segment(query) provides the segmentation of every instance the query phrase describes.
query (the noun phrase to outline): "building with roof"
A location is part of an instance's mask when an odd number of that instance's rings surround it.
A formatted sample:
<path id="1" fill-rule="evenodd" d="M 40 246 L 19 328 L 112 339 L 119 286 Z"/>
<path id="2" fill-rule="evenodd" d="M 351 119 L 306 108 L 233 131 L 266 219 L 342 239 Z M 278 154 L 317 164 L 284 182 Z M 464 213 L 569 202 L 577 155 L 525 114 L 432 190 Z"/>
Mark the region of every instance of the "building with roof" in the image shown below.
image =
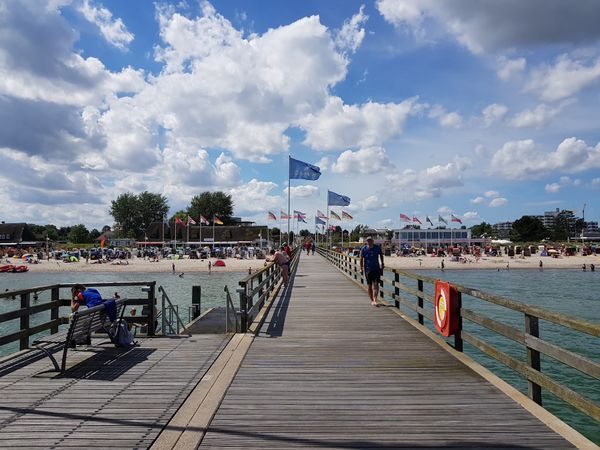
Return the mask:
<path id="1" fill-rule="evenodd" d="M 38 244 L 38 242 L 35 235 L 26 223 L 5 223 L 3 221 L 0 225 L 0 246 L 10 247 L 29 246 L 34 246 Z"/>

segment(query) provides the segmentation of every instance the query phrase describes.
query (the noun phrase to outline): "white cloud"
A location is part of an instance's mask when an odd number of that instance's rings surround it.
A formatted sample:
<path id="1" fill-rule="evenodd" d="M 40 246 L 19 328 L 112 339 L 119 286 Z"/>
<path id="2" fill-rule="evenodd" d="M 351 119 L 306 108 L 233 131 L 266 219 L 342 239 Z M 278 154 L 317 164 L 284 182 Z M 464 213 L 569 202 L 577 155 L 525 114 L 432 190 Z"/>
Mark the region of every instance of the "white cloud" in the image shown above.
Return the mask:
<path id="1" fill-rule="evenodd" d="M 485 201 L 484 197 L 478 196 L 470 200 L 470 203 L 475 205 L 479 205 L 484 203 Z"/>
<path id="2" fill-rule="evenodd" d="M 590 184 L 593 189 L 597 189 L 600 188 L 600 178 L 593 178 L 590 183 Z"/>
<path id="3" fill-rule="evenodd" d="M 500 207 L 506 205 L 508 202 L 509 201 L 505 198 L 501 197 L 497 197 L 497 198 L 492 199 L 490 203 L 489 202 L 489 207 Z"/>
<path id="4" fill-rule="evenodd" d="M 567 98 L 573 96 L 584 89 L 600 82 L 600 58 L 592 61 L 584 59 L 573 59 L 568 55 L 561 55 L 557 59 L 554 65 L 543 65 L 533 70 L 529 80 L 526 85 L 526 91 L 537 92 L 544 101 L 555 101 Z"/>
<path id="5" fill-rule="evenodd" d="M 418 172 L 411 169 L 406 169 L 400 173 L 387 174 L 386 179 L 389 189 L 396 193 L 401 198 L 408 201 L 412 201 L 434 197 L 440 197 L 443 191 L 449 188 L 463 186 L 463 172 L 471 166 L 469 160 L 461 160 L 461 162 L 454 162 L 443 165 L 435 165 Z"/>
<path id="6" fill-rule="evenodd" d="M 508 80 L 516 73 L 522 72 L 526 66 L 526 59 L 522 57 L 514 59 L 509 59 L 504 56 L 500 56 L 498 59 L 498 63 L 499 67 L 497 73 L 498 77 L 504 81 Z"/>
<path id="7" fill-rule="evenodd" d="M 321 172 L 325 172 L 331 168 L 332 162 L 331 158 L 324 156 L 319 159 L 315 164 L 315 165 L 321 169 Z"/>
<path id="8" fill-rule="evenodd" d="M 388 203 L 382 198 L 376 195 L 372 195 L 356 202 L 354 202 L 354 206 L 353 210 L 364 211 L 374 211 L 384 209 L 388 207 Z"/>
<path id="9" fill-rule="evenodd" d="M 471 221 L 480 220 L 479 214 L 477 212 L 471 211 L 469 211 L 463 214 L 463 220 L 467 221 Z"/>
<path id="10" fill-rule="evenodd" d="M 318 196 L 319 192 L 319 188 L 315 186 L 311 185 L 303 185 L 299 186 L 292 186 L 290 194 L 291 198 L 308 198 Z M 287 196 L 288 192 L 287 186 L 283 191 L 285 196 Z"/>
<path id="11" fill-rule="evenodd" d="M 493 103 L 484 108 L 482 112 L 483 119 L 486 127 L 488 127 L 495 122 L 502 120 L 508 111 L 508 108 L 504 105 Z"/>
<path id="12" fill-rule="evenodd" d="M 375 173 L 391 169 L 394 167 L 391 163 L 384 148 L 379 147 L 372 147 L 359 150 L 355 152 L 348 150 L 340 154 L 336 162 L 332 164 L 331 168 L 333 173 L 354 174 L 368 174 Z"/>
<path id="13" fill-rule="evenodd" d="M 575 173 L 600 168 L 600 144 L 590 148 L 584 141 L 572 137 L 562 141 L 554 152 L 547 152 L 538 147 L 533 140 L 510 141 L 506 143 L 493 155 L 490 165 L 494 174 L 504 178 L 516 180 L 529 178 L 538 179 L 554 172 Z"/>
<path id="14" fill-rule="evenodd" d="M 561 176 L 558 182 L 551 183 L 545 185 L 545 191 L 548 193 L 558 193 L 562 188 L 567 187 L 575 186 L 576 187 L 582 185 L 582 181 L 579 179 L 572 179 L 566 176 Z"/>
<path id="15" fill-rule="evenodd" d="M 392 219 L 386 218 L 388 219 L 383 219 L 378 221 L 377 223 L 379 226 L 388 228 L 394 225 L 394 221 Z"/>
<path id="16" fill-rule="evenodd" d="M 133 40 L 135 35 L 128 31 L 121 18 L 114 19 L 110 10 L 102 6 L 93 6 L 89 0 L 83 0 L 77 8 L 80 13 L 91 23 L 96 25 L 99 29 L 103 37 L 112 45 L 124 51 Z"/>
<path id="17" fill-rule="evenodd" d="M 441 126 L 446 127 L 457 128 L 461 126 L 462 122 L 462 117 L 456 112 L 447 112 L 444 108 L 439 105 L 434 105 L 431 109 L 428 115 L 431 118 L 438 120 Z"/>
<path id="18" fill-rule="evenodd" d="M 546 124 L 560 112 L 560 108 L 552 108 L 542 104 L 531 110 L 525 110 L 517 114 L 512 118 L 510 119 L 509 124 L 515 128 L 534 127 L 538 128 Z"/>
<path id="19" fill-rule="evenodd" d="M 345 21 L 341 29 L 336 33 L 335 42 L 338 48 L 343 51 L 356 52 L 363 40 L 365 35 L 365 30 L 360 26 L 367 21 L 368 16 L 364 14 L 364 4 L 359 8 L 359 12 L 350 19 Z"/>
<path id="20" fill-rule="evenodd" d="M 234 202 L 236 214 L 250 214 L 259 212 L 274 208 L 278 208 L 282 200 L 280 196 L 271 195 L 271 192 L 277 187 L 277 183 L 261 181 L 253 179 L 248 182 L 235 188 L 230 189 L 230 193 Z"/>
<path id="21" fill-rule="evenodd" d="M 417 106 L 415 98 L 398 103 L 390 103 L 384 104 L 369 102 L 362 105 L 345 105 L 340 97 L 330 97 L 323 109 L 316 113 L 307 115 L 299 121 L 299 126 L 306 130 L 306 138 L 304 143 L 318 150 L 331 150 L 377 146 L 389 139 L 402 134 L 406 119 Z"/>
<path id="22" fill-rule="evenodd" d="M 376 6 L 384 19 L 398 27 L 413 30 L 417 36 L 440 34 L 435 28 L 441 29 L 452 36 L 462 45 L 474 53 L 479 53 L 522 46 L 531 46 L 548 44 L 589 42 L 599 39 L 600 33 L 595 18 L 600 17 L 600 3 L 593 1 L 579 2 L 576 7 L 571 3 L 560 0 L 530 0 L 525 2 L 518 0 L 507 0 L 499 2 L 474 2 L 470 0 L 449 0 L 441 2 L 436 0 L 378 0 Z M 544 11 L 543 20 L 540 20 L 540 11 Z"/>
<path id="23" fill-rule="evenodd" d="M 500 196 L 500 193 L 497 191 L 493 190 L 489 190 L 484 193 L 484 196 L 487 198 L 495 198 Z"/>
<path id="24" fill-rule="evenodd" d="M 446 206 L 442 206 L 437 209 L 438 214 L 450 214 L 454 212 L 450 207 Z"/>

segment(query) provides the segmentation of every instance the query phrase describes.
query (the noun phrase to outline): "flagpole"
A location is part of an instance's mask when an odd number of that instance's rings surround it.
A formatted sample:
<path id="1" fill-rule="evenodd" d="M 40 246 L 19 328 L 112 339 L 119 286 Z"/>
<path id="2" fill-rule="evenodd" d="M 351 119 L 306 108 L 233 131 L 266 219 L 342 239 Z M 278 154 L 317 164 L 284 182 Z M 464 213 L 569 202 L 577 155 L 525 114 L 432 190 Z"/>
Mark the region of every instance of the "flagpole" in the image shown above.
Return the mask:
<path id="1" fill-rule="evenodd" d="M 327 201 L 327 236 L 326 234 L 327 244 L 328 248 L 331 249 L 331 234 L 329 222 L 330 222 L 329 216 L 330 217 L 329 207 L 329 203 Z"/>
<path id="2" fill-rule="evenodd" d="M 189 218 L 188 216 L 186 235 L 186 246 L 188 242 L 189 244 Z"/>
<path id="3" fill-rule="evenodd" d="M 213 217 L 212 234 L 212 243 L 213 253 L 215 249 L 215 219 L 216 215 L 214 214 L 213 213 Z"/>
<path id="4" fill-rule="evenodd" d="M 199 237 L 199 245 L 201 249 L 202 247 L 202 219 L 200 219 Z"/>

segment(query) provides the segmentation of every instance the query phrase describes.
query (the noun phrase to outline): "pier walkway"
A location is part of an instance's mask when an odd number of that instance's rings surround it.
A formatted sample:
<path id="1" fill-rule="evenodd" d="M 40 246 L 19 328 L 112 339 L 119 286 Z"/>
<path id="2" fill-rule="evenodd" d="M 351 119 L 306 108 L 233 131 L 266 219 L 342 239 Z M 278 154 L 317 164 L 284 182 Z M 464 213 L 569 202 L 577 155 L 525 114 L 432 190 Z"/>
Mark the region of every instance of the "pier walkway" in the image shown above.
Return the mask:
<path id="1" fill-rule="evenodd" d="M 102 349 L 93 346 L 89 351 L 70 352 L 68 361 L 70 368 L 62 374 L 49 371 L 53 366 L 47 357 L 0 376 L 0 448 L 108 448 L 119 449 L 148 448 L 203 376 L 230 339 L 224 335 L 199 335 L 167 338 L 141 339 L 140 346 L 124 351 L 109 344 Z"/>
<path id="2" fill-rule="evenodd" d="M 509 448 L 573 448 L 573 446 L 512 399 L 451 355 L 385 306 L 371 307 L 365 292 L 320 256 L 302 255 L 293 285 L 273 306 L 264 325 L 250 347 L 236 375 L 201 442 L 201 448 L 247 449 L 318 448 L 420 448 L 450 447 Z"/>

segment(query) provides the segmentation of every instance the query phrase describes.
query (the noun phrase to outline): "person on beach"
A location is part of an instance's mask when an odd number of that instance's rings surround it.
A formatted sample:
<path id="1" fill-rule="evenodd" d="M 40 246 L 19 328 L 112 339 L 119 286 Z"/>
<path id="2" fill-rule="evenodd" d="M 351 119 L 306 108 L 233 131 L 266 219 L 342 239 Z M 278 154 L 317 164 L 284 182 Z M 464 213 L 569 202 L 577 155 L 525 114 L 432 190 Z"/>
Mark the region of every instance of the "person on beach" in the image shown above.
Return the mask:
<path id="1" fill-rule="evenodd" d="M 379 294 L 379 286 L 382 273 L 384 266 L 384 260 L 383 253 L 380 246 L 374 244 L 374 241 L 372 237 L 368 237 L 366 241 L 368 243 L 361 249 L 360 256 L 360 266 L 361 272 L 364 272 L 368 287 L 368 292 L 372 306 L 377 306 L 377 298 Z"/>
<path id="2" fill-rule="evenodd" d="M 443 272 L 445 268 L 445 264 L 443 259 L 442 258 L 441 265 L 441 269 Z"/>
<path id="3" fill-rule="evenodd" d="M 174 275 L 176 270 L 175 266 L 175 263 L 172 263 L 172 272 Z"/>
<path id="4" fill-rule="evenodd" d="M 592 264 L 590 264 L 590 270 L 591 272 L 595 272 L 595 266 L 592 262 Z"/>
<path id="5" fill-rule="evenodd" d="M 542 271 L 543 269 L 543 263 L 541 259 L 539 262 L 539 270 Z"/>
<path id="6" fill-rule="evenodd" d="M 211 274 L 212 268 L 212 264 L 210 260 L 208 263 L 208 273 Z"/>
<path id="7" fill-rule="evenodd" d="M 269 261 L 276 264 L 280 267 L 284 285 L 287 287 L 289 279 L 289 258 L 287 254 L 282 247 L 282 249 L 277 251 L 273 250 L 270 251 L 270 255 Z"/>

